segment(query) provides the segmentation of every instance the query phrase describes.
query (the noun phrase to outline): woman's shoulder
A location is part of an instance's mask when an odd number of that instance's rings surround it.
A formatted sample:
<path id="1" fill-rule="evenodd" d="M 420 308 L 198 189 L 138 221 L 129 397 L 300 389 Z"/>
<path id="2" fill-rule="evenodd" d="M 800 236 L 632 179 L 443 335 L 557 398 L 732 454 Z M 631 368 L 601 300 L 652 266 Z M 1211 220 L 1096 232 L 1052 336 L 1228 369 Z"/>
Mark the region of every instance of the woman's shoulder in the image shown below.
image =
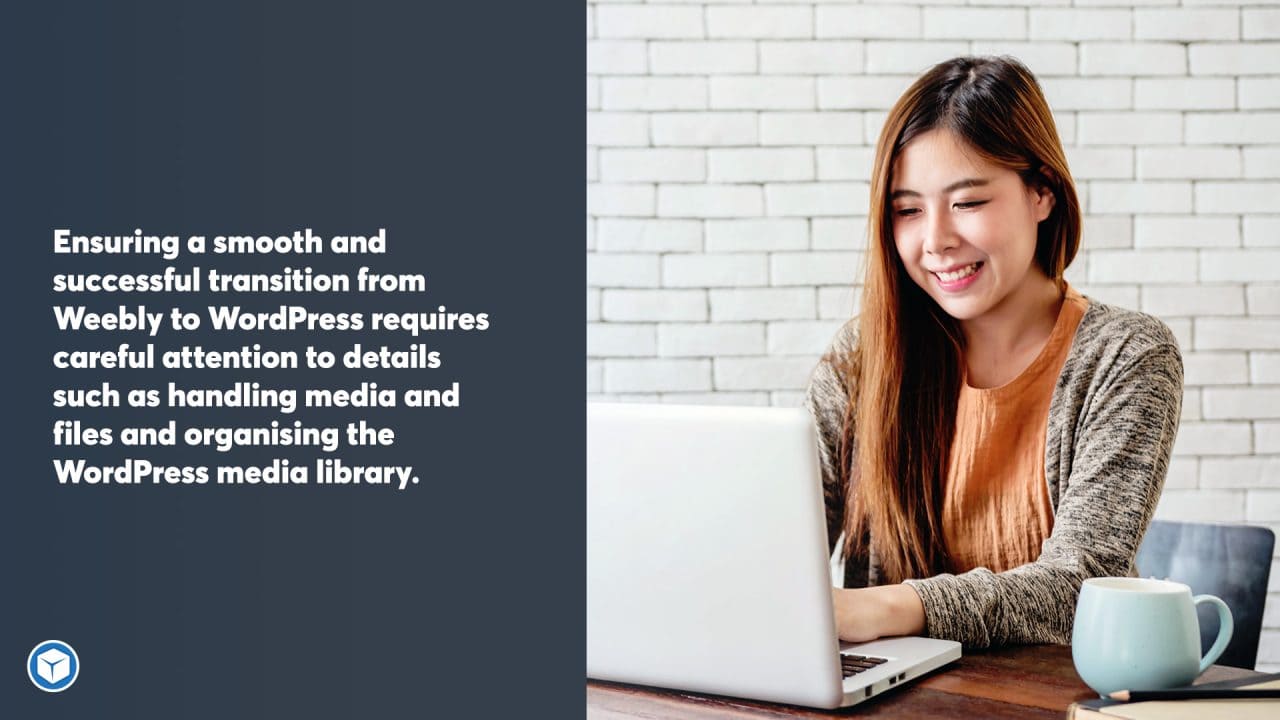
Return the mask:
<path id="1" fill-rule="evenodd" d="M 1093 371 L 1101 369 L 1120 369 L 1139 357 L 1155 355 L 1167 358 L 1181 366 L 1181 358 L 1176 337 L 1172 331 L 1163 321 L 1149 314 L 1089 299 L 1087 308 L 1080 322 L 1064 371 L 1075 369 Z"/>

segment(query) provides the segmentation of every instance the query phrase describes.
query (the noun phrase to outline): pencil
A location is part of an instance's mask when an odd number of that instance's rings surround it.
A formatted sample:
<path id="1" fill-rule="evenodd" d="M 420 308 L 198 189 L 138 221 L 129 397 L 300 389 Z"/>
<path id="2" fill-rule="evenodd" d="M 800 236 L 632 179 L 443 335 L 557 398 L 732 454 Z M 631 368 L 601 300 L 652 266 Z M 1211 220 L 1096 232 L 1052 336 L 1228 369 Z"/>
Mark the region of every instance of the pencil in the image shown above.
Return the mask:
<path id="1" fill-rule="evenodd" d="M 1204 699 L 1257 699 L 1280 698 L 1280 689 L 1215 688 L 1199 689 L 1192 687 L 1164 690 L 1142 691 L 1121 691 L 1110 693 L 1109 697 L 1114 700 L 1128 702 L 1159 700 Z"/>

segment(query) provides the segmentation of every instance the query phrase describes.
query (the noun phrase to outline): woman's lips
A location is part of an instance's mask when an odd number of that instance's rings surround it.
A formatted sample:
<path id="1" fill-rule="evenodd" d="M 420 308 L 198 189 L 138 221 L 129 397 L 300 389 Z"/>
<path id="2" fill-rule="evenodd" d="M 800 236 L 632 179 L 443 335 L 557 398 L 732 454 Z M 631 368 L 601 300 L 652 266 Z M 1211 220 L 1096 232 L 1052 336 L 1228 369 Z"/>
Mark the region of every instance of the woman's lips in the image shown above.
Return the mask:
<path id="1" fill-rule="evenodd" d="M 962 267 L 955 271 L 944 273 L 931 273 L 942 290 L 950 292 L 956 292 L 964 289 L 976 282 L 985 264 L 980 261 Z"/>

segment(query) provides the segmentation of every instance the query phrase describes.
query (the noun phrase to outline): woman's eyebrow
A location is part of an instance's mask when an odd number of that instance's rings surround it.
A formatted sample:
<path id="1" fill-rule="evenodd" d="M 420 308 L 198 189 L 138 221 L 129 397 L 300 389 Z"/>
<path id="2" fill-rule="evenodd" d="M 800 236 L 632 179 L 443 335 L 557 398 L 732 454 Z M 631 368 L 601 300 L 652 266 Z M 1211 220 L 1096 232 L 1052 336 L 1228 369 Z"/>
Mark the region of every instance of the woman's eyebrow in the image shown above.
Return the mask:
<path id="1" fill-rule="evenodd" d="M 987 178 L 965 178 L 949 185 L 942 190 L 944 194 L 953 192 L 960 189 L 985 186 L 989 184 L 991 180 Z M 921 194 L 913 190 L 905 189 L 898 189 L 891 193 L 890 200 L 894 200 L 900 197 L 921 197 Z"/>

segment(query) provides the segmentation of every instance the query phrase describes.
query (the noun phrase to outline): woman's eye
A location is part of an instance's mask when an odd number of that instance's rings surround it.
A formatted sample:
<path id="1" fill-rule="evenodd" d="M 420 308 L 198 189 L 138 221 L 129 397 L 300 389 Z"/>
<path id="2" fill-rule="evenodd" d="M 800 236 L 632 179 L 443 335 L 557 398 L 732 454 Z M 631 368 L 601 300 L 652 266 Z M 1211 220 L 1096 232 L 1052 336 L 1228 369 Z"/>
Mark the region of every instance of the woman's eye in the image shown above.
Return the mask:
<path id="1" fill-rule="evenodd" d="M 976 207 L 985 204 L 986 201 L 972 201 L 966 202 L 956 203 L 955 207 L 965 209 Z"/>
<path id="2" fill-rule="evenodd" d="M 915 208 L 903 208 L 896 211 L 896 215 L 900 217 L 905 217 L 916 214 L 919 210 Z"/>

